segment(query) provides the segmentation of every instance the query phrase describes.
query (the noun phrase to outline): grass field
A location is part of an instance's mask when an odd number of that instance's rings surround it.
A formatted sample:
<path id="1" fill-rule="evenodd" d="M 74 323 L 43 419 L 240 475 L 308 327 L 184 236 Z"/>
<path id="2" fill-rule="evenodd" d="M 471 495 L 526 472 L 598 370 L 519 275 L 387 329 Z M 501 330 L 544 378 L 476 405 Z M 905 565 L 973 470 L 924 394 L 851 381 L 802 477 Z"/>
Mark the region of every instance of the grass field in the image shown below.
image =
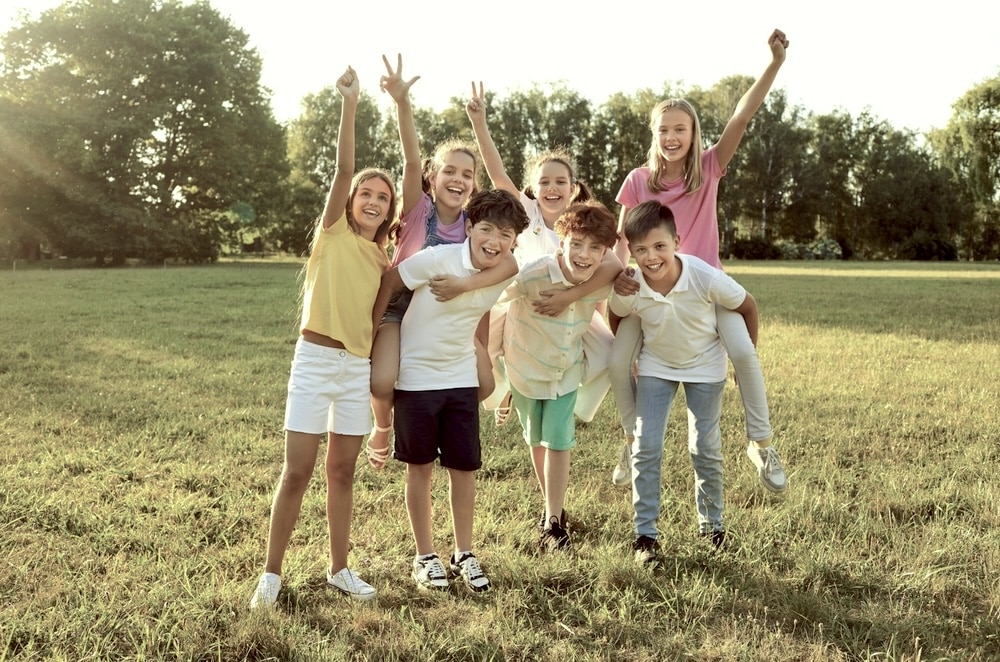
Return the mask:
<path id="1" fill-rule="evenodd" d="M 107 270 L 10 268 L 0 275 L 0 659 L 575 660 L 1000 660 L 1000 265 L 897 263 L 730 263 L 726 269 L 755 294 L 762 311 L 761 353 L 778 445 L 791 479 L 787 495 L 774 498 L 761 487 L 744 453 L 743 418 L 736 387 L 727 387 L 724 414 L 729 551 L 716 555 L 698 538 L 682 412 L 676 405 L 668 430 L 660 527 L 665 564 L 655 572 L 634 566 L 629 492 L 610 485 L 620 437 L 610 395 L 595 422 L 579 428 L 567 503 L 576 547 L 568 555 L 538 556 L 534 528 L 541 505 L 515 422 L 499 431 L 483 416 L 484 467 L 479 476 L 475 545 L 496 589 L 485 596 L 419 593 L 408 575 L 413 548 L 402 499 L 404 470 L 395 462 L 379 474 L 358 463 L 352 563 L 380 592 L 376 602 L 357 605 L 325 588 L 326 540 L 322 465 L 318 464 L 285 565 L 285 586 L 276 613 L 249 612 L 248 601 L 262 566 L 271 494 L 280 469 L 285 386 L 296 333 L 298 263 L 243 262 L 211 266 Z M 450 547 L 445 475 L 434 483 L 436 546 L 443 555 Z"/>

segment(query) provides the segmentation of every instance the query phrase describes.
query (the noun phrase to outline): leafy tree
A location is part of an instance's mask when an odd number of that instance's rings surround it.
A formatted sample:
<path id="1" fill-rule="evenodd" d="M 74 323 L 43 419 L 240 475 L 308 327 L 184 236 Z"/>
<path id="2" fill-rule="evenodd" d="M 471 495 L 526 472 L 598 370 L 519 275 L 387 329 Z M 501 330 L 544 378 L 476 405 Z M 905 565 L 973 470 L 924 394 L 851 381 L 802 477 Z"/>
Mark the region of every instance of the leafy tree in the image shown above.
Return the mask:
<path id="1" fill-rule="evenodd" d="M 854 133 L 857 156 L 853 178 L 857 191 L 857 216 L 860 226 L 858 233 L 868 253 L 879 256 L 897 257 L 905 245 L 913 240 L 919 230 L 945 244 L 951 244 L 961 221 L 961 204 L 950 189 L 950 179 L 946 171 L 934 164 L 929 154 L 916 146 L 915 136 L 911 132 L 895 130 L 884 121 L 879 121 L 864 112 L 857 120 Z M 944 257 L 951 252 L 945 249 L 939 257 Z"/>
<path id="2" fill-rule="evenodd" d="M 938 160 L 951 173 L 955 187 L 963 192 L 974 210 L 965 216 L 965 221 L 960 232 L 960 241 L 964 257 L 971 259 L 1000 259 L 1000 74 L 975 86 L 953 105 L 954 113 L 946 128 L 932 132 L 930 139 Z"/>
<path id="3" fill-rule="evenodd" d="M 251 223 L 279 214 L 277 188 L 287 172 L 283 131 L 273 118 L 265 91 L 260 86 L 260 61 L 246 38 L 205 1 L 183 4 L 177 0 L 72 0 L 3 35 L 2 85 L 5 161 L 13 165 L 2 173 L 3 209 L 44 233 L 65 254 L 123 262 L 126 257 L 214 259 L 224 238 L 219 225 L 236 204 L 252 210 Z M 12 189 L 22 192 L 9 198 Z"/>

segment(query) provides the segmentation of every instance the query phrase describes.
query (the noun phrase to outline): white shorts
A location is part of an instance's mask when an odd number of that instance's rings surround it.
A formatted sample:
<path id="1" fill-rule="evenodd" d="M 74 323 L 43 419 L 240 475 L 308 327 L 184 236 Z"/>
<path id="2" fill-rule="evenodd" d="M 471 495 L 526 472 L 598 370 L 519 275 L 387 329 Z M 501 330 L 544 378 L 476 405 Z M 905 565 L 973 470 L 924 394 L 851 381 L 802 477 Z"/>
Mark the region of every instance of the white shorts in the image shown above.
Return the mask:
<path id="1" fill-rule="evenodd" d="M 311 434 L 322 434 L 328 431 L 343 435 L 366 435 L 372 427 L 370 400 L 370 359 L 356 356 L 343 349 L 327 347 L 308 342 L 300 337 L 296 344 L 288 386 L 284 426 L 286 430 Z"/>

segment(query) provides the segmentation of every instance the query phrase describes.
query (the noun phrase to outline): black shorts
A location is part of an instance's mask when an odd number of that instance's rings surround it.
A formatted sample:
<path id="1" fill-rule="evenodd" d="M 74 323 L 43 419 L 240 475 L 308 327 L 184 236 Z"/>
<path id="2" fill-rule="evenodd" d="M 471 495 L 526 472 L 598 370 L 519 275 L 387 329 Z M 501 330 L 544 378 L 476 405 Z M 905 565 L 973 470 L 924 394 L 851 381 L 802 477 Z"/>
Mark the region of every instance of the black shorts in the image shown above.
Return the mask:
<path id="1" fill-rule="evenodd" d="M 479 432 L 479 413 L 478 390 L 475 386 L 429 391 L 413 391 L 395 390 L 394 402 L 395 458 L 409 464 L 428 464 L 440 457 L 441 466 L 461 471 L 474 471 L 481 467 L 481 450 Z"/>

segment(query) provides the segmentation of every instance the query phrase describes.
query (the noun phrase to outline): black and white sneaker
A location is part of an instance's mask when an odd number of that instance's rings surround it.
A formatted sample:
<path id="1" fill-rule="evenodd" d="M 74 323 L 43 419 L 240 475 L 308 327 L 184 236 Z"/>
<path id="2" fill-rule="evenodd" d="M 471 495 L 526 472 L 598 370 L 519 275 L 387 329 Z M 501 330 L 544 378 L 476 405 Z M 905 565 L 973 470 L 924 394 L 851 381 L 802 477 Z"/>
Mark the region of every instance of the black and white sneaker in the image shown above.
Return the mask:
<path id="1" fill-rule="evenodd" d="M 725 551 L 728 547 L 725 530 L 717 530 L 715 531 L 709 531 L 700 533 L 700 536 L 704 539 L 710 542 L 713 548 L 713 553 Z"/>
<path id="2" fill-rule="evenodd" d="M 657 540 L 648 536 L 643 535 L 638 537 L 633 544 L 635 562 L 641 565 L 655 566 L 659 561 L 659 545 Z"/>
<path id="3" fill-rule="evenodd" d="M 540 516 L 539 521 L 537 526 L 539 534 L 543 534 L 547 527 L 546 512 L 543 510 Z M 559 519 L 559 524 L 561 528 L 568 530 L 568 517 L 566 511 L 563 510 Z"/>
<path id="4" fill-rule="evenodd" d="M 539 546 L 542 552 L 549 551 L 553 552 L 567 549 L 570 545 L 570 537 L 568 532 L 562 525 L 559 518 L 552 516 L 546 527 L 541 534 L 539 540 Z"/>
<path id="5" fill-rule="evenodd" d="M 454 554 L 450 558 L 450 569 L 453 575 L 461 577 L 469 589 L 474 592 L 482 592 L 487 591 L 490 587 L 490 583 L 474 554 L 470 552 L 465 552 L 457 560 Z"/>
<path id="6" fill-rule="evenodd" d="M 449 584 L 447 573 L 443 564 L 436 554 L 428 557 L 416 558 L 413 562 L 412 576 L 419 588 L 424 589 L 439 590 L 448 588 Z"/>

